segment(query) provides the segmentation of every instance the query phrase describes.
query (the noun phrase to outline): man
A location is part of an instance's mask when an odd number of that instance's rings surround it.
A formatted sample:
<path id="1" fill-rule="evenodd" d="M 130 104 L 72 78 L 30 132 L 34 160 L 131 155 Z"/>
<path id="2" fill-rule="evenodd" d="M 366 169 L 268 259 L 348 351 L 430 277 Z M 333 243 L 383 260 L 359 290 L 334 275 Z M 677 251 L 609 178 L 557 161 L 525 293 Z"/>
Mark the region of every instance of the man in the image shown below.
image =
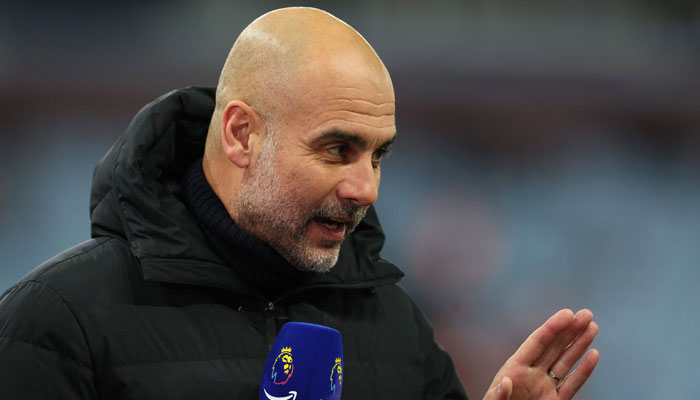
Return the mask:
<path id="1" fill-rule="evenodd" d="M 343 334 L 344 358 L 343 399 L 466 399 L 450 358 L 433 340 L 431 328 L 409 297 L 396 284 L 404 274 L 379 256 L 384 237 L 371 204 L 377 199 L 381 160 L 395 139 L 394 94 L 388 72 L 368 43 L 348 25 L 319 9 L 293 8 L 276 10 L 257 19 L 242 32 L 227 58 L 216 92 L 202 87 L 174 91 L 145 107 L 95 169 L 91 201 L 92 239 L 47 261 L 0 297 L 0 387 L 4 398 L 157 399 L 162 398 L 257 399 L 261 374 L 270 345 L 285 321 L 311 322 L 334 327 Z M 496 375 L 485 399 L 571 398 L 593 371 L 599 354 L 593 349 L 566 380 L 561 381 L 588 349 L 598 329 L 589 311 L 560 311 L 534 333 Z"/>

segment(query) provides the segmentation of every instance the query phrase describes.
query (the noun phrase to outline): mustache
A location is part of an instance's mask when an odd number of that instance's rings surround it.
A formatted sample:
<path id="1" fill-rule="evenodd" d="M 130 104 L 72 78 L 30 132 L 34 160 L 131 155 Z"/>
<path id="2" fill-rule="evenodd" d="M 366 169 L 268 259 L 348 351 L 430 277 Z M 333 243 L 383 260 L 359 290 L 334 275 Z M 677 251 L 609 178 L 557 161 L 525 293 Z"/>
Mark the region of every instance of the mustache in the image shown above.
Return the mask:
<path id="1" fill-rule="evenodd" d="M 311 210 L 311 215 L 309 219 L 319 218 L 334 219 L 342 218 L 344 220 L 350 220 L 345 223 L 351 233 L 356 228 L 365 216 L 369 206 L 356 206 L 349 202 L 340 202 L 333 204 L 323 204 Z"/>

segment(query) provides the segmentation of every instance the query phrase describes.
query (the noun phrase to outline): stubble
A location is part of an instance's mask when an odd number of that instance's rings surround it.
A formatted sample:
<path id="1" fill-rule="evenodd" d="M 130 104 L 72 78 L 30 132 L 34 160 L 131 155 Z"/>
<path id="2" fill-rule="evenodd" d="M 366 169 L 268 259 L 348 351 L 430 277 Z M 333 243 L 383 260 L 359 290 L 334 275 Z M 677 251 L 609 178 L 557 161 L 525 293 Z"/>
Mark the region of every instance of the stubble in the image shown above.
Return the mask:
<path id="1" fill-rule="evenodd" d="M 268 131 L 264 140 L 254 169 L 248 183 L 242 186 L 238 195 L 237 206 L 238 214 L 236 224 L 253 236 L 267 243 L 292 265 L 301 270 L 320 272 L 326 272 L 334 266 L 339 258 L 340 242 L 328 241 L 322 242 L 320 248 L 314 245 L 309 239 L 306 231 L 313 218 L 336 216 L 343 216 L 351 220 L 347 227 L 346 236 L 356 227 L 365 215 L 367 208 L 355 206 L 348 202 L 336 201 L 327 201 L 315 207 L 306 207 L 304 189 L 291 185 L 286 190 L 275 164 L 275 155 L 277 151 L 277 141 L 272 132 Z"/>

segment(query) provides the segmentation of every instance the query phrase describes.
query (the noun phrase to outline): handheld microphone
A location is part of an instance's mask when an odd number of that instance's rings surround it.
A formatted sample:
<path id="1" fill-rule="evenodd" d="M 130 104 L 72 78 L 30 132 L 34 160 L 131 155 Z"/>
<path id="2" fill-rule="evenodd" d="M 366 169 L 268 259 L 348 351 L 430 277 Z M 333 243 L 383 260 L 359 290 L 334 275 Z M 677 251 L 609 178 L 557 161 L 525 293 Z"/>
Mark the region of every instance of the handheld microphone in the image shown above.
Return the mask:
<path id="1" fill-rule="evenodd" d="M 343 355 L 341 334 L 336 330 L 325 326 L 306 323 L 290 322 L 284 324 L 273 344 L 267 359 L 263 373 L 259 399 L 264 400 L 339 400 L 341 395 L 343 380 Z"/>

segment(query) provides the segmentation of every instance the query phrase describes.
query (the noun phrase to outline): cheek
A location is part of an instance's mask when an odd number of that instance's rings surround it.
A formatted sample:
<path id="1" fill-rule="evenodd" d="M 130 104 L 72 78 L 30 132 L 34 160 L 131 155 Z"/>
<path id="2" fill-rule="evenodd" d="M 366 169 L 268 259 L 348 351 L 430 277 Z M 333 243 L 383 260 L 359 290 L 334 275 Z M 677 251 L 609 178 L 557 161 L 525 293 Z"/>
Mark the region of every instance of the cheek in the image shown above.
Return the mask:
<path id="1" fill-rule="evenodd" d="M 334 195 L 338 180 L 334 175 L 322 167 L 312 167 L 296 168 L 288 172 L 284 178 L 286 185 L 294 196 L 301 199 L 306 199 L 305 203 L 317 203 Z"/>

